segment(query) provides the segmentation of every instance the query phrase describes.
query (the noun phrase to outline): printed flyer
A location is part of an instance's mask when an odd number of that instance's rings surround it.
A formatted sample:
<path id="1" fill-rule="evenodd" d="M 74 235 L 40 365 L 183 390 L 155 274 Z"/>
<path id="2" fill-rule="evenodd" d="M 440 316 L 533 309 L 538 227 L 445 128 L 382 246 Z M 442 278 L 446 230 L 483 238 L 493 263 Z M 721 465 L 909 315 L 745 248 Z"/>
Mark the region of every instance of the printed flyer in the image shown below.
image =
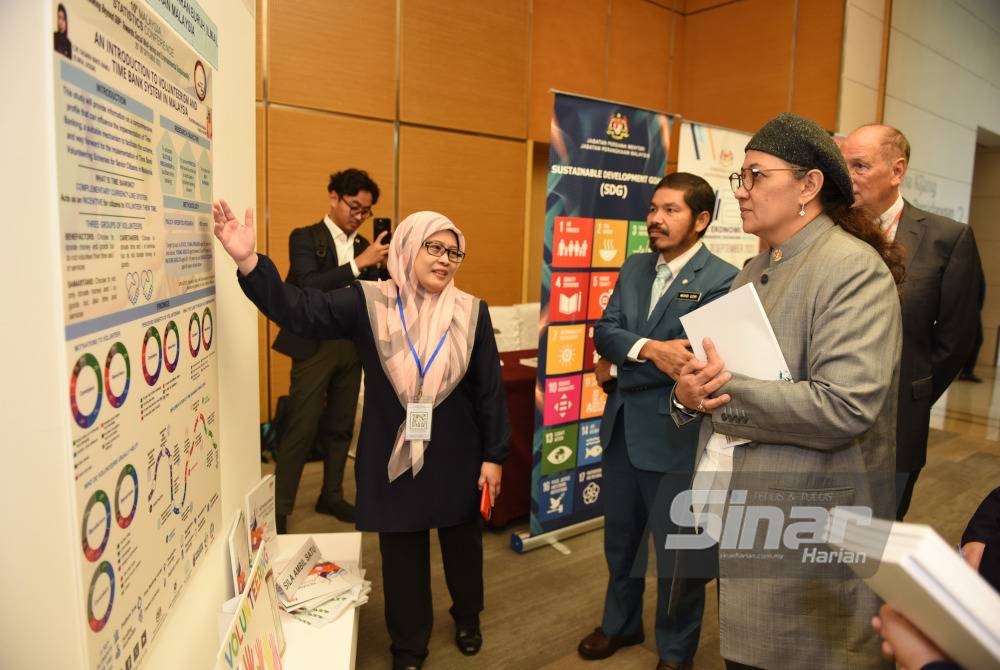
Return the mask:
<path id="1" fill-rule="evenodd" d="M 109 0 L 67 0 L 51 6 L 57 22 L 53 50 L 55 122 L 63 298 L 68 386 L 64 405 L 72 420 L 72 454 L 80 535 L 81 624 L 85 626 L 90 668 L 128 670 L 139 666 L 175 600 L 220 530 L 217 351 L 211 205 L 213 180 L 211 99 L 213 67 L 144 2 Z M 208 28 L 214 39 L 215 27 L 194 1 L 160 0 L 187 21 Z"/>

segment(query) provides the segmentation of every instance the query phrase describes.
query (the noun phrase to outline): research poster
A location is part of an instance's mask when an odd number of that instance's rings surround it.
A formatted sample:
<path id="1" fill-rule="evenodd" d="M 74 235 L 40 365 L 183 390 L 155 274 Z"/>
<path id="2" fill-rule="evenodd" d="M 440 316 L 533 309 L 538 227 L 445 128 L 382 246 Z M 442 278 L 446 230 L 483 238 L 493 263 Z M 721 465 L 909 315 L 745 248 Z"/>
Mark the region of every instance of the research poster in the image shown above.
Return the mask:
<path id="1" fill-rule="evenodd" d="M 738 203 L 730 186 L 729 175 L 741 169 L 745 154 L 745 147 L 751 137 L 749 133 L 686 121 L 682 121 L 678 140 L 678 171 L 689 172 L 703 177 L 716 192 L 716 206 L 713 219 L 703 239 L 706 245 L 715 254 L 738 268 L 742 267 L 745 261 L 759 253 L 759 241 L 755 236 L 743 232 Z"/>
<path id="2" fill-rule="evenodd" d="M 53 43 L 55 141 L 59 206 L 59 247 L 65 330 L 67 383 L 63 406 L 73 426 L 71 443 L 79 549 L 74 557 L 80 576 L 79 620 L 86 634 L 90 669 L 129 670 L 140 666 L 165 617 L 220 530 L 217 354 L 220 344 L 216 324 L 211 208 L 213 182 L 211 93 L 216 51 L 192 48 L 191 32 L 217 46 L 216 26 L 193 0 L 157 0 L 155 11 L 148 3 L 122 0 L 65 0 L 51 5 L 56 27 Z M 158 12 L 171 14 L 179 29 L 170 26 Z"/>
<path id="3" fill-rule="evenodd" d="M 530 529 L 533 536 L 600 516 L 603 512 L 600 425 L 606 397 L 595 378 L 594 324 L 602 315 L 615 286 L 619 270 L 628 255 L 649 252 L 645 219 L 653 190 L 666 171 L 671 119 L 668 115 L 598 100 L 556 93 L 550 147 L 543 266 Z"/>

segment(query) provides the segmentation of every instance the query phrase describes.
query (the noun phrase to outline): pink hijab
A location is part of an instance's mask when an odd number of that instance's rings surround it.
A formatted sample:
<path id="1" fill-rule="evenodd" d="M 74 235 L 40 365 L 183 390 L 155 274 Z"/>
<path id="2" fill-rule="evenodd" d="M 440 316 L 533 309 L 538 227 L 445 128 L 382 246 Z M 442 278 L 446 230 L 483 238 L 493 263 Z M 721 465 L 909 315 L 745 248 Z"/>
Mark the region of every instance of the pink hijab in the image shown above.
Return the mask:
<path id="1" fill-rule="evenodd" d="M 451 393 L 466 373 L 471 357 L 479 311 L 478 299 L 457 289 L 452 281 L 439 293 L 429 293 L 419 284 L 414 269 L 414 262 L 426 239 L 439 231 L 450 230 L 457 236 L 459 249 L 465 251 L 464 235 L 448 218 L 436 212 L 424 211 L 412 214 L 404 219 L 393 233 L 386 264 L 392 281 L 361 282 L 366 297 L 370 322 L 383 369 L 404 409 L 409 402 L 429 402 L 436 406 Z M 388 464 L 388 477 L 391 482 L 409 469 L 415 477 L 423 466 L 425 449 L 430 445 L 421 440 L 404 440 L 405 421 L 399 426 Z M 425 366 L 440 342 L 441 347 L 422 380 L 409 343 L 416 349 L 421 365 Z M 400 316 L 399 304 L 405 316 L 406 329 Z M 447 430 L 444 426 L 432 426 L 433 431 Z"/>

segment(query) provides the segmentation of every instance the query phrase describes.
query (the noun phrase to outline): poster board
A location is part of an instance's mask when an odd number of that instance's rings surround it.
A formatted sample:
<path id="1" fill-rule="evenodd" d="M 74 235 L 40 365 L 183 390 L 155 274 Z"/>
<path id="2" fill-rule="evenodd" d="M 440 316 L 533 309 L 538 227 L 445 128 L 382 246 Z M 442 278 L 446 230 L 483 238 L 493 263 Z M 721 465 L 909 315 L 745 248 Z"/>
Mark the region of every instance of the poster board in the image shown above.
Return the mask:
<path id="1" fill-rule="evenodd" d="M 65 0 L 58 12 L 52 52 L 60 279 L 68 386 L 62 405 L 73 421 L 69 450 L 74 476 L 74 511 L 80 534 L 79 568 L 82 602 L 77 603 L 90 668 L 138 668 L 175 601 L 221 531 L 216 316 L 211 208 L 213 177 L 211 108 L 215 58 L 195 50 L 145 2 L 118 3 Z M 214 24 L 196 3 L 185 2 L 180 23 L 217 40 Z"/>

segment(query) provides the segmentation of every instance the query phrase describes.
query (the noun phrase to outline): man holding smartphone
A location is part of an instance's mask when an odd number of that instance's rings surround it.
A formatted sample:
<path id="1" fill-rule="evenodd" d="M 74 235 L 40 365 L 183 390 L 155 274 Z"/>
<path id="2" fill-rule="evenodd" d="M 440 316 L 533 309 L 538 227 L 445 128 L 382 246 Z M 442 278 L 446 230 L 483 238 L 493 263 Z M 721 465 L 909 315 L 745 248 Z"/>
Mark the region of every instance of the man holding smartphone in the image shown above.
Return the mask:
<path id="1" fill-rule="evenodd" d="M 353 344 L 348 340 L 309 340 L 282 329 L 273 343 L 273 349 L 292 358 L 289 398 L 290 412 L 276 455 L 276 525 L 279 533 L 287 532 L 287 517 L 292 513 L 302 470 L 314 443 L 323 455 L 324 471 L 321 494 L 315 506 L 317 512 L 333 515 L 341 521 L 354 523 L 354 506 L 344 499 L 342 483 L 348 450 L 353 434 L 361 377 L 361 364 Z M 381 233 L 372 244 L 357 232 L 358 227 L 372 216 L 372 207 L 379 199 L 379 188 L 366 172 L 352 168 L 331 175 L 328 187 L 330 208 L 323 220 L 309 226 L 292 230 L 289 241 L 290 266 L 286 281 L 303 288 L 310 287 L 328 291 L 347 286 L 359 279 L 388 278 L 387 271 L 380 267 L 389 251 L 386 235 Z"/>

